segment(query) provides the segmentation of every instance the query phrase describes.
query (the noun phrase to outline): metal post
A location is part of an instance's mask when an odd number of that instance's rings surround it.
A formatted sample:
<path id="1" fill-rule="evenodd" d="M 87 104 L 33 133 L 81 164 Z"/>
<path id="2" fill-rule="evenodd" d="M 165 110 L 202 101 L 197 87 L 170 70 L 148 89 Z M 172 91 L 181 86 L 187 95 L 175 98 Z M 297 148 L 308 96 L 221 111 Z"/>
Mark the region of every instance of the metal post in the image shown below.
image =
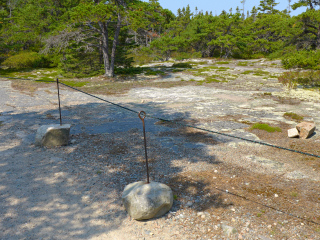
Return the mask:
<path id="1" fill-rule="evenodd" d="M 143 126 L 144 141 L 145 149 L 146 166 L 147 174 L 147 181 L 148 185 L 150 183 L 149 180 L 149 174 L 148 163 L 147 148 L 146 136 L 145 131 L 145 124 L 144 120 L 146 116 L 146 113 L 144 111 L 140 111 L 138 115 L 141 120 L 142 120 Z M 140 115 L 143 114 L 143 116 Z"/>
<path id="2" fill-rule="evenodd" d="M 60 127 L 62 124 L 62 118 L 61 111 L 60 98 L 59 85 L 59 81 L 57 77 L 56 81 L 57 83 L 58 97 L 59 110 L 60 118 Z"/>

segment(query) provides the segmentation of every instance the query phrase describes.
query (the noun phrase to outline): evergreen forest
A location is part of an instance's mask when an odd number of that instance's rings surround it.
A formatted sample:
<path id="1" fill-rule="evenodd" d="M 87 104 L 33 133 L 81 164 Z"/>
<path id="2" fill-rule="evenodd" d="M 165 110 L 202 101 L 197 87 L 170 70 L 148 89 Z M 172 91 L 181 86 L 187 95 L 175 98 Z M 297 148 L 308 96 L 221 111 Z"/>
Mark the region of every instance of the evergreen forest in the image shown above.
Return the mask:
<path id="1" fill-rule="evenodd" d="M 79 77 L 102 75 L 111 77 L 124 70 L 153 61 L 165 61 L 171 59 L 180 60 L 192 58 L 226 58 L 249 59 L 262 58 L 281 59 L 284 68 L 320 69 L 320 0 L 304 0 L 288 1 L 288 8 L 281 11 L 276 9 L 278 3 L 274 0 L 263 0 L 249 11 L 244 12 L 245 0 L 239 1 L 239 6 L 220 13 L 216 15 L 211 12 L 192 9 L 188 6 L 183 7 L 175 13 L 163 8 L 157 0 L 150 0 L 146 2 L 138 0 L 65 0 L 61 1 L 53 0 L 0 0 L 0 61 L 2 69 L 9 69 L 17 71 L 27 68 L 57 68 L 64 76 Z M 296 9 L 305 5 L 308 10 L 296 16 L 290 16 L 291 9 Z"/>

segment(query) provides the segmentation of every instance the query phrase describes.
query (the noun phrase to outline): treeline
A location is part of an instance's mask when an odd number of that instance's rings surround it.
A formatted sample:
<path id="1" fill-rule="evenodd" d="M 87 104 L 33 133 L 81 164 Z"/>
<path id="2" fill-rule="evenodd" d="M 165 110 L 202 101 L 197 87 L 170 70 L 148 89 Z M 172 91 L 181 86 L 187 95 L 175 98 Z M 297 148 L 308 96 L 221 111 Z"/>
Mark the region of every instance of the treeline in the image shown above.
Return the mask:
<path id="1" fill-rule="evenodd" d="M 294 9 L 303 6 L 307 6 L 308 10 L 300 15 L 291 17 L 288 9 L 280 11 L 275 8 L 277 4 L 274 0 L 262 0 L 259 5 L 246 13 L 238 8 L 225 11 L 218 15 L 213 15 L 212 12 L 191 11 L 189 6 L 178 10 L 177 16 L 167 9 L 163 9 L 157 0 L 151 0 L 144 2 L 137 0 L 66 0 L 62 1 L 48 0 L 0 0 L 0 60 L 3 66 L 18 69 L 32 67 L 57 67 L 63 71 L 64 75 L 79 76 L 102 74 L 113 76 L 117 68 L 126 68 L 132 65 L 154 60 L 167 60 L 171 58 L 182 59 L 194 57 L 216 57 L 249 59 L 262 57 L 281 58 L 285 67 L 320 68 L 320 11 L 315 9 L 320 7 L 320 0 L 299 0 L 290 7 Z M 245 1 L 241 1 L 244 7 Z"/>

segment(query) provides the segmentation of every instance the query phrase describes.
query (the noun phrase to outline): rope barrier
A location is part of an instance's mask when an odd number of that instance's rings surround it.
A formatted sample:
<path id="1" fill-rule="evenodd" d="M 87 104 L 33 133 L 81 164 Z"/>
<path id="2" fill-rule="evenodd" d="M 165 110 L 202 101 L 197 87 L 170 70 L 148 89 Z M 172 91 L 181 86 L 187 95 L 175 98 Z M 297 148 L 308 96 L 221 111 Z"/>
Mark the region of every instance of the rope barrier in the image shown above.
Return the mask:
<path id="1" fill-rule="evenodd" d="M 312 220 L 309 220 L 299 216 L 289 213 L 288 213 L 284 211 L 271 206 L 269 206 L 265 204 L 249 199 L 245 197 L 231 192 L 227 190 L 224 190 L 216 187 L 214 188 L 222 192 L 238 197 L 246 200 L 260 205 L 282 213 L 287 215 L 293 217 L 309 222 L 318 225 L 320 225 L 320 223 L 316 222 Z"/>
<path id="2" fill-rule="evenodd" d="M 190 125 L 181 123 L 174 121 L 157 117 L 150 115 L 146 115 L 146 117 L 152 118 L 158 120 L 171 123 L 185 127 L 187 127 L 197 129 L 203 131 L 220 135 L 232 138 L 238 139 L 249 142 L 279 149 L 301 154 L 318 158 L 320 158 L 320 155 L 313 154 L 288 148 L 283 147 L 264 142 L 249 139 L 232 135 L 231 134 L 223 133 L 216 131 L 206 129 Z M 134 110 L 124 106 L 112 102 L 94 95 L 83 91 L 59 81 L 59 84 L 61 84 L 76 91 L 80 92 L 84 94 L 108 103 L 123 109 L 134 113 L 139 114 L 139 111 Z M 43 80 L 26 79 L 9 77 L 5 77 L 3 78 L 8 78 L 22 80 L 26 80 L 41 81 Z M 55 81 L 45 81 L 48 82 L 57 82 Z"/>
<path id="3" fill-rule="evenodd" d="M 171 123 L 185 127 L 187 127 L 197 129 L 203 131 L 221 135 L 232 138 L 240 139 L 241 140 L 250 142 L 280 149 L 310 156 L 318 158 L 320 158 L 320 156 L 318 155 L 313 154 L 295 150 L 263 142 L 244 138 L 228 134 L 210 130 L 190 125 L 181 123 L 174 121 L 161 118 L 150 115 L 144 115 L 147 117 L 158 120 Z M 263 204 L 234 193 L 228 192 L 230 191 L 220 189 L 216 187 L 217 190 L 221 191 L 234 196 L 239 197 L 271 209 L 288 215 L 314 224 L 320 225 L 320 224 L 311 220 L 306 219 L 278 209 L 274 207 Z M 84 94 L 108 103 L 123 109 L 134 113 L 139 114 L 139 111 L 134 110 L 124 106 L 112 102 L 94 95 L 83 91 L 58 81 L 58 83 L 63 85 L 76 91 L 80 92 Z M 10 77 L 6 77 L 0 76 L 0 77 L 5 78 L 21 80 L 41 81 L 43 80 L 27 79 Z M 57 82 L 55 81 L 44 81 L 47 82 Z"/>

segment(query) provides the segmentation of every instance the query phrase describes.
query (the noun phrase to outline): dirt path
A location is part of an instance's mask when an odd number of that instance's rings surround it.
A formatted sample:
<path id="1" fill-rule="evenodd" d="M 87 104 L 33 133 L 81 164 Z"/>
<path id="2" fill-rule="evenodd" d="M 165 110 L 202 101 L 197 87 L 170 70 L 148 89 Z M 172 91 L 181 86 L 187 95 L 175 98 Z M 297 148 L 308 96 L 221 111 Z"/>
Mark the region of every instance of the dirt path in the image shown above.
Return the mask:
<path id="1" fill-rule="evenodd" d="M 10 81 L 0 81 L 0 216 L 0 239 L 207 239 L 320 239 L 320 233 L 320 168 L 319 159 L 280 150 L 214 134 L 208 134 L 188 128 L 167 124 L 148 118 L 147 123 L 149 153 L 152 180 L 166 183 L 173 189 L 176 199 L 172 210 L 162 218 L 138 222 L 130 219 L 122 206 L 120 199 L 123 188 L 130 182 L 145 179 L 141 125 L 139 118 L 135 115 L 66 88 L 62 88 L 63 121 L 72 125 L 70 146 L 50 149 L 34 147 L 35 130 L 41 125 L 58 122 L 58 116 L 55 86 L 50 84 L 30 95 L 13 89 Z M 236 61 L 229 63 L 228 74 L 239 76 L 232 81 L 192 86 L 174 87 L 165 89 L 151 87 L 131 89 L 128 93 L 117 96 L 101 96 L 109 100 L 149 114 L 199 127 L 313 153 L 320 155 L 320 137 L 318 133 L 306 140 L 286 138 L 286 130 L 297 123 L 282 116 L 286 112 L 294 112 L 320 126 L 320 104 L 317 100 L 318 93 L 300 90 L 288 92 L 273 78 L 265 78 L 250 74 L 241 75 L 242 71 L 255 70 L 262 67 L 273 74 L 281 73 L 283 69 L 275 67 L 274 62 L 256 61 L 251 65 L 239 67 Z M 249 131 L 250 123 L 261 122 L 282 128 L 282 133 L 269 133 L 259 130 Z M 177 81 L 182 78 L 186 81 L 193 80 L 189 73 L 176 73 L 154 81 Z"/>

